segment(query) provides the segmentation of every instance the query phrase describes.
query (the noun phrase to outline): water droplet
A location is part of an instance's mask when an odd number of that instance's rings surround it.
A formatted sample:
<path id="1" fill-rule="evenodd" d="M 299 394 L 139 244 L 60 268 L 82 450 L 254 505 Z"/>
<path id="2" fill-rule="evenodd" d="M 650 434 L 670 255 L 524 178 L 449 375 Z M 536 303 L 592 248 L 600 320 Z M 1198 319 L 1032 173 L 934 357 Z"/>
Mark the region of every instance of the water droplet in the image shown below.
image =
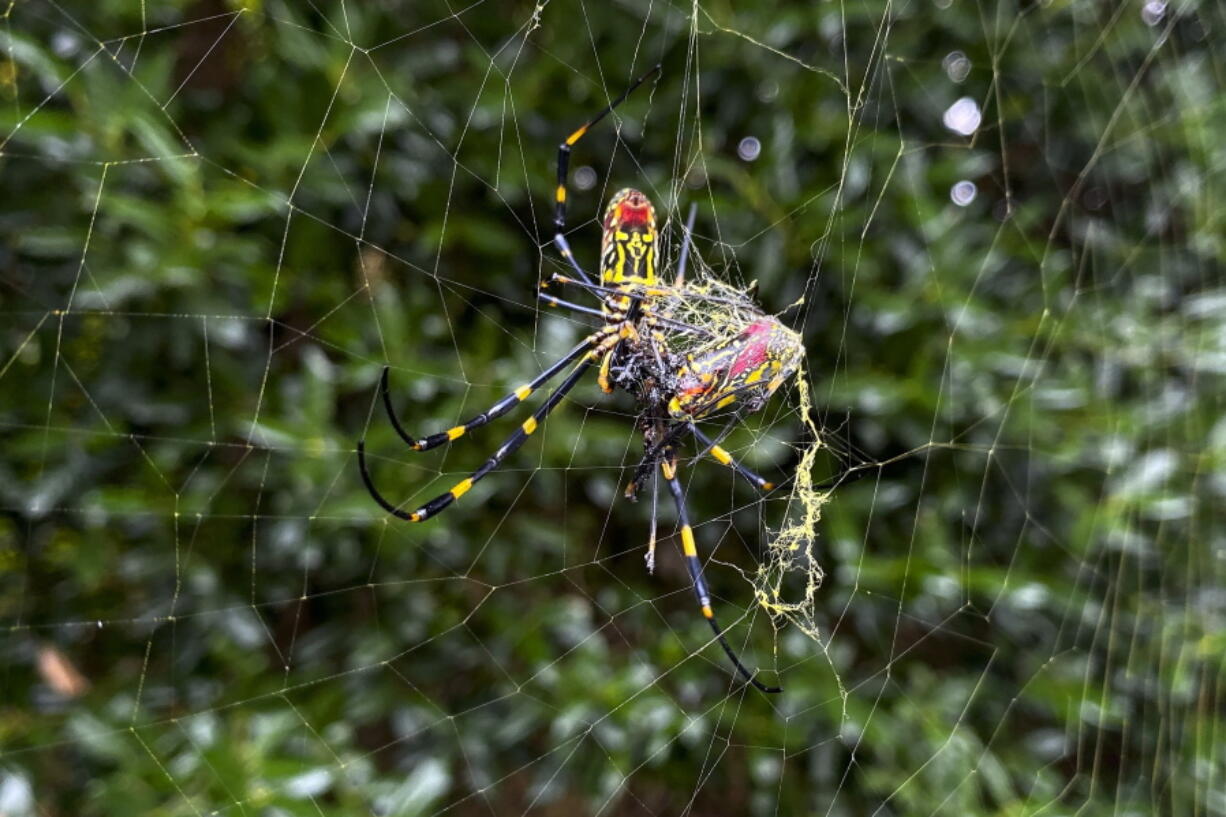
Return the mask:
<path id="1" fill-rule="evenodd" d="M 977 186 L 973 181 L 967 180 L 960 180 L 951 187 L 950 193 L 950 197 L 953 203 L 961 207 L 965 207 L 972 203 L 976 197 L 977 193 Z"/>
<path id="2" fill-rule="evenodd" d="M 737 147 L 737 153 L 740 158 L 745 161 L 753 161 L 757 159 L 761 152 L 761 143 L 756 137 L 748 136 L 741 139 Z"/>
<path id="3" fill-rule="evenodd" d="M 982 114 L 976 101 L 970 97 L 962 97 L 952 104 L 943 114 L 942 120 L 945 127 L 961 135 L 969 136 L 975 133 L 982 121 Z"/>

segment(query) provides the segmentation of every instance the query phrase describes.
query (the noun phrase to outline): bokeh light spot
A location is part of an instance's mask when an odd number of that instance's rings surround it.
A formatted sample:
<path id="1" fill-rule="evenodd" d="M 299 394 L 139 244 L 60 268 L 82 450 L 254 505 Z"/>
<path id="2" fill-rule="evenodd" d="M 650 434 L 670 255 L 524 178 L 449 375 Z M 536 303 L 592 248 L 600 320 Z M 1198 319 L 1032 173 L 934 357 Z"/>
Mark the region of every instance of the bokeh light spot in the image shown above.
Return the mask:
<path id="1" fill-rule="evenodd" d="M 757 159 L 761 152 L 761 142 L 755 137 L 751 136 L 747 136 L 739 141 L 737 148 L 737 153 L 740 158 L 745 161 L 753 161 Z"/>
<path id="2" fill-rule="evenodd" d="M 973 181 L 967 180 L 960 180 L 951 187 L 950 193 L 950 197 L 953 203 L 961 207 L 965 207 L 972 203 L 976 197 L 977 193 L 977 186 Z"/>
<path id="3" fill-rule="evenodd" d="M 977 102 L 972 97 L 962 97 L 952 104 L 943 114 L 942 120 L 945 127 L 961 135 L 969 136 L 975 133 L 982 121 L 982 114 Z"/>

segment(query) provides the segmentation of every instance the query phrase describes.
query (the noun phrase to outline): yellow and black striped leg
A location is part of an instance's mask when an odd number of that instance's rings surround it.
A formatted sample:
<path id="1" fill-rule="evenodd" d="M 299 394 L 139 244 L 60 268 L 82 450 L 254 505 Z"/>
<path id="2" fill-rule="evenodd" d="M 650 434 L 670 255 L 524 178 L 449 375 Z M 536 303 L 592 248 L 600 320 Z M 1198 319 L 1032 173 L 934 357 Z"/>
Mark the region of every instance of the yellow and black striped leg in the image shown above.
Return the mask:
<path id="1" fill-rule="evenodd" d="M 649 306 L 644 302 L 649 298 L 671 295 L 673 290 L 662 288 L 649 288 L 641 290 L 630 291 L 589 283 L 563 275 L 554 274 L 549 281 L 567 285 L 573 285 L 579 287 L 610 301 L 610 296 L 621 301 L 628 301 L 627 308 L 632 305 L 637 305 L 639 313 L 644 315 L 651 314 Z M 654 320 L 661 325 L 682 333 L 711 338 L 715 336 L 710 331 L 693 325 L 663 317 L 655 316 Z"/>
<path id="2" fill-rule="evenodd" d="M 559 234 L 563 232 L 565 224 L 568 170 L 570 155 L 573 146 L 587 131 L 610 113 L 636 89 L 659 71 L 662 67 L 658 64 L 636 80 L 619 96 L 597 114 L 573 132 L 559 145 L 557 163 L 557 184 L 555 196 L 555 225 Z"/>
<path id="3" fill-rule="evenodd" d="M 707 448 L 707 452 L 720 463 L 731 468 L 762 491 L 771 491 L 777 486 L 769 481 L 742 465 L 729 453 L 704 433 L 693 423 L 689 423 L 689 429 L 699 443 Z"/>
<path id="4" fill-rule="evenodd" d="M 387 511 L 398 518 L 413 522 L 420 522 L 436 515 L 453 503 L 483 478 L 498 467 L 507 456 L 519 448 L 537 428 L 539 423 L 554 409 L 595 361 L 599 351 L 589 352 L 547 399 L 520 428 L 505 441 L 478 469 L 447 492 L 436 497 L 411 513 L 394 505 L 381 495 L 374 485 L 366 465 L 363 442 L 359 442 L 357 449 L 360 470 L 365 485 L 376 502 Z"/>
<path id="5" fill-rule="evenodd" d="M 515 389 L 484 412 L 463 423 L 445 431 L 415 439 L 402 425 L 392 405 L 389 387 L 389 370 L 385 367 L 382 374 L 380 387 L 383 403 L 391 424 L 399 436 L 416 451 L 426 451 L 449 442 L 504 415 L 526 399 L 540 386 L 555 376 L 563 369 L 586 352 L 609 332 L 602 330 L 591 335 L 531 381 Z"/>
<path id="6" fill-rule="evenodd" d="M 585 289 L 601 297 L 612 296 L 629 299 L 633 301 L 642 301 L 650 297 L 667 295 L 670 291 L 662 287 L 646 288 L 639 291 L 629 291 L 600 284 L 586 282 L 564 275 L 553 273 L 548 281 L 565 285 L 573 285 Z"/>
<path id="7" fill-rule="evenodd" d="M 741 675 L 756 688 L 765 693 L 780 693 L 782 688 L 767 686 L 756 680 L 755 675 L 739 659 L 728 642 L 714 615 L 711 598 L 703 574 L 701 563 L 698 557 L 694 535 L 688 516 L 683 490 L 677 478 L 676 461 L 670 449 L 661 465 L 662 472 L 672 494 L 677 510 L 684 555 L 701 611 L 726 654 Z"/>

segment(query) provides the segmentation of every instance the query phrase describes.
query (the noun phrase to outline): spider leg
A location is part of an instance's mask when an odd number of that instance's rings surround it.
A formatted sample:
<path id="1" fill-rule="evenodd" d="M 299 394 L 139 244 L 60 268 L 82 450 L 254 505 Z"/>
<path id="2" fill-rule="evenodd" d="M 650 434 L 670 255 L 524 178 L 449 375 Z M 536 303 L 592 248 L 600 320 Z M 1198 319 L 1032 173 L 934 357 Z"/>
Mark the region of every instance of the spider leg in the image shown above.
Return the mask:
<path id="1" fill-rule="evenodd" d="M 555 215 L 555 224 L 559 237 L 565 228 L 568 170 L 570 155 L 573 145 L 579 141 L 589 129 L 598 123 L 609 114 L 636 89 L 646 81 L 661 70 L 661 65 L 658 64 L 637 79 L 620 95 L 598 113 L 573 132 L 559 145 L 557 163 L 557 179 Z M 565 248 L 565 238 L 558 245 L 564 257 L 570 259 Z"/>
<path id="2" fill-rule="evenodd" d="M 650 524 L 648 549 L 645 557 L 645 561 L 649 574 L 654 574 L 655 562 L 655 554 L 657 542 L 658 496 L 658 489 L 659 485 L 658 480 L 653 479 L 652 484 L 652 507 Z"/>
<path id="3" fill-rule="evenodd" d="M 601 318 L 606 321 L 617 320 L 618 315 L 614 313 L 607 313 L 597 309 L 585 306 L 561 299 L 546 293 L 538 292 L 538 299 L 553 307 L 558 307 Z M 653 327 L 672 324 L 680 331 L 691 327 L 656 316 L 645 306 L 640 310 L 643 314 L 645 322 Z M 664 363 L 658 352 L 658 348 L 652 347 L 661 370 L 664 370 Z M 663 342 L 658 330 L 652 333 L 656 340 Z"/>
<path id="4" fill-rule="evenodd" d="M 641 302 L 650 297 L 665 296 L 671 293 L 671 289 L 663 287 L 645 288 L 638 291 L 629 291 L 578 280 L 567 276 L 554 273 L 550 278 L 550 282 L 574 285 L 602 296 L 613 296 Z"/>
<path id="5" fill-rule="evenodd" d="M 643 287 L 632 291 L 604 286 L 599 284 L 583 282 L 561 274 L 555 273 L 550 276 L 549 282 L 575 285 L 597 293 L 642 300 L 649 298 L 674 296 L 678 295 L 678 289 L 670 285 L 657 284 L 653 287 Z M 703 303 L 743 306 L 743 302 L 707 294 L 701 294 L 695 297 Z"/>
<path id="6" fill-rule="evenodd" d="M 568 262 L 571 267 L 580 277 L 585 283 L 590 284 L 594 283 L 589 275 L 584 271 L 575 258 L 568 242 L 560 230 L 554 237 L 554 242 L 564 260 Z"/>
<path id="7" fill-rule="evenodd" d="M 740 660 L 728 642 L 714 615 L 710 594 L 703 575 L 702 566 L 697 554 L 694 534 L 689 522 L 683 490 L 677 478 L 676 462 L 671 451 L 661 463 L 662 472 L 672 495 L 677 509 L 684 555 L 703 616 L 707 621 L 720 645 L 739 673 L 758 690 L 767 693 L 777 693 L 783 691 L 778 687 L 766 686 L 755 678 L 755 673 L 750 671 Z"/>
<path id="8" fill-rule="evenodd" d="M 775 488 L 775 484 L 767 480 L 744 466 L 729 453 L 703 432 L 694 423 L 689 423 L 689 431 L 707 450 L 703 453 L 708 453 L 720 463 L 731 468 L 762 491 L 770 491 Z"/>
<path id="9" fill-rule="evenodd" d="M 697 205 L 692 203 L 689 210 L 683 232 L 683 241 L 680 253 L 677 275 L 673 286 L 679 287 L 684 284 L 686 270 L 689 252 L 692 241 L 692 231 L 696 215 Z"/>
<path id="10" fill-rule="evenodd" d="M 574 285 L 598 295 L 612 296 L 604 299 L 606 303 L 618 299 L 630 302 L 632 306 L 637 304 L 639 313 L 643 315 L 651 315 L 653 320 L 658 324 L 683 333 L 708 337 L 713 337 L 712 333 L 707 330 L 676 320 L 654 314 L 647 299 L 672 294 L 672 290 L 665 288 L 651 288 L 639 291 L 617 289 L 589 283 L 565 276 L 554 274 L 550 280 L 557 283 Z M 553 296 L 537 295 L 548 302 Z M 559 306 L 567 303 L 559 300 Z M 607 319 L 608 315 L 600 314 Z"/>
<path id="11" fill-rule="evenodd" d="M 619 343 L 621 339 L 638 340 L 639 335 L 632 320 L 624 319 L 618 324 L 610 324 L 618 333 L 614 342 L 607 342 L 600 347 L 603 351 L 598 377 L 598 384 L 604 393 L 609 394 L 613 393 L 614 387 L 609 378 L 614 357 L 619 347 Z"/>
<path id="12" fill-rule="evenodd" d="M 453 427 L 445 431 L 418 438 L 413 437 L 402 425 L 392 405 L 389 386 L 389 369 L 385 367 L 381 376 L 380 389 L 383 403 L 391 424 L 399 436 L 415 451 L 426 451 L 459 438 L 468 432 L 504 415 L 532 394 L 534 390 L 555 376 L 564 368 L 600 341 L 602 336 L 608 334 L 607 330 L 602 329 L 587 338 L 532 380 L 514 390 L 485 411 L 462 424 Z"/>
<path id="13" fill-rule="evenodd" d="M 664 462 L 673 445 L 681 435 L 689 430 L 684 423 L 679 423 L 670 427 L 659 440 L 646 450 L 625 490 L 625 497 L 636 502 L 638 489 L 643 483 L 654 468 L 657 462 Z"/>
<path id="14" fill-rule="evenodd" d="M 691 421 L 681 421 L 670 429 L 663 439 L 649 450 L 640 461 L 632 478 L 626 489 L 627 498 L 634 499 L 637 493 L 637 488 L 645 479 L 664 450 L 672 445 L 684 433 L 691 433 L 700 444 L 707 448 L 702 454 L 709 454 L 720 463 L 730 467 L 761 491 L 771 491 L 777 486 L 741 464 L 729 453 L 703 432 Z"/>
<path id="15" fill-rule="evenodd" d="M 614 350 L 610 349 L 604 355 L 601 361 L 598 374 L 598 384 L 604 394 L 612 394 L 614 390 L 609 378 L 613 358 L 614 354 Z"/>
<path id="16" fill-rule="evenodd" d="M 412 522 L 420 522 L 436 515 L 473 487 L 473 485 L 498 467 L 507 456 L 522 446 L 537 428 L 540 421 L 550 414 L 563 398 L 578 382 L 588 369 L 604 353 L 605 348 L 620 341 L 620 335 L 613 335 L 587 353 L 579 363 L 538 409 L 476 470 L 450 490 L 432 499 L 415 511 L 410 513 L 393 504 L 381 495 L 374 485 L 365 461 L 364 441 L 359 441 L 357 448 L 359 467 L 364 484 L 371 495 L 382 508 L 398 518 Z"/>
<path id="17" fill-rule="evenodd" d="M 581 313 L 595 316 L 603 319 L 608 318 L 601 310 L 576 304 L 556 297 L 543 292 L 538 292 L 538 299 L 553 307 L 559 307 Z"/>

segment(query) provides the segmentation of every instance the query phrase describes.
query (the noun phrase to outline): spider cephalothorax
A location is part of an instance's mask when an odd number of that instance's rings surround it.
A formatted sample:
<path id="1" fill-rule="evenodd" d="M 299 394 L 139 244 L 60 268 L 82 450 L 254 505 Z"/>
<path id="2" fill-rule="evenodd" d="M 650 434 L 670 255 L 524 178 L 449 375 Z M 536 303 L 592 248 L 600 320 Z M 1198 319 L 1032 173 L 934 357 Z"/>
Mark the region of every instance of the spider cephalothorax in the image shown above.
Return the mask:
<path id="1" fill-rule="evenodd" d="M 693 210 L 685 227 L 676 274 L 663 282 L 657 267 L 660 240 L 654 207 L 645 193 L 627 188 L 614 194 L 604 212 L 599 276 L 594 280 L 576 260 L 564 235 L 567 194 L 567 172 L 571 148 L 592 126 L 612 111 L 632 90 L 658 71 L 656 67 L 559 145 L 554 242 L 574 275 L 553 275 L 550 281 L 574 285 L 599 299 L 599 309 L 570 302 L 541 291 L 539 297 L 548 304 L 599 318 L 600 326 L 550 367 L 469 421 L 442 432 L 416 439 L 403 428 L 391 404 L 386 367 L 381 380 L 382 400 L 394 428 L 413 450 L 422 451 L 446 444 L 508 413 L 569 366 L 569 374 L 535 411 L 476 471 L 449 490 L 410 512 L 390 502 L 376 490 L 366 465 L 363 440 L 356 447 L 362 478 L 375 501 L 392 515 L 410 522 L 421 522 L 445 510 L 520 447 L 590 368 L 598 365 L 598 383 L 605 392 L 624 389 L 637 400 L 645 451 L 626 488 L 630 496 L 658 468 L 676 504 L 683 553 L 703 615 L 738 672 L 762 692 L 778 692 L 779 688 L 762 685 L 737 657 L 716 621 L 678 475 L 676 448 L 688 436 L 723 465 L 727 465 L 765 492 L 774 485 L 743 466 L 698 427 L 698 421 L 759 411 L 774 392 L 800 368 L 804 351 L 799 335 L 753 303 L 752 287 L 739 289 L 702 274 L 686 280 L 686 264 L 691 242 Z M 649 566 L 654 565 L 654 536 L 647 553 Z"/>

